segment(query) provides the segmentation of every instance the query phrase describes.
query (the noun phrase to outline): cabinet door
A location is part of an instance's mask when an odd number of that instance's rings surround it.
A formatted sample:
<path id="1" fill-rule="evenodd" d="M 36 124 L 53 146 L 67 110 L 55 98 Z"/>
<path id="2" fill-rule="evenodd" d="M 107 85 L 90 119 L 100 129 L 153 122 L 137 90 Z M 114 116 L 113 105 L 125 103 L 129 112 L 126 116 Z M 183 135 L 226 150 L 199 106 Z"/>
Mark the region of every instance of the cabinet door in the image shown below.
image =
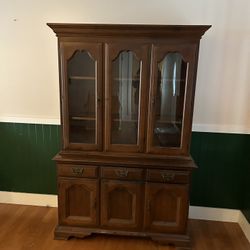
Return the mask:
<path id="1" fill-rule="evenodd" d="M 192 119 L 196 72 L 196 66 L 198 50 L 198 46 L 194 43 L 189 45 L 154 45 L 152 48 L 152 57 L 151 62 L 152 66 L 151 71 L 151 81 L 149 105 L 147 147 L 147 151 L 151 153 L 168 154 L 187 154 L 189 150 L 190 142 Z"/>
<path id="2" fill-rule="evenodd" d="M 145 226 L 147 230 L 152 232 L 171 233 L 184 233 L 186 229 L 187 218 L 188 214 L 188 190 L 187 185 L 168 184 L 148 183 L 146 185 L 145 214 Z"/>
<path id="3" fill-rule="evenodd" d="M 106 69 L 105 88 L 105 98 L 106 102 L 105 109 L 105 149 L 108 151 L 141 152 L 143 151 L 145 127 L 146 99 L 146 93 L 148 82 L 148 73 L 149 69 L 148 58 L 149 51 L 148 46 L 140 43 L 129 44 L 129 43 L 107 44 L 105 48 L 105 65 Z"/>
<path id="4" fill-rule="evenodd" d="M 61 99 L 62 113 L 63 135 L 63 142 L 64 148 L 87 150 L 102 150 L 102 43 L 95 43 L 61 42 L 60 47 L 62 57 L 60 59 L 61 65 Z"/>
<path id="5" fill-rule="evenodd" d="M 101 205 L 102 203 L 101 212 L 101 225 L 108 228 L 117 229 L 127 230 L 132 229 L 140 229 L 142 222 L 142 197 L 143 193 L 142 191 L 143 185 L 135 182 L 121 181 L 111 181 L 103 180 L 101 188 Z"/>
<path id="6" fill-rule="evenodd" d="M 65 178 L 59 178 L 58 208 L 59 212 L 59 224 L 77 226 L 97 226 L 99 219 L 98 213 L 99 209 L 98 195 L 99 197 L 98 181 L 89 179 Z"/>

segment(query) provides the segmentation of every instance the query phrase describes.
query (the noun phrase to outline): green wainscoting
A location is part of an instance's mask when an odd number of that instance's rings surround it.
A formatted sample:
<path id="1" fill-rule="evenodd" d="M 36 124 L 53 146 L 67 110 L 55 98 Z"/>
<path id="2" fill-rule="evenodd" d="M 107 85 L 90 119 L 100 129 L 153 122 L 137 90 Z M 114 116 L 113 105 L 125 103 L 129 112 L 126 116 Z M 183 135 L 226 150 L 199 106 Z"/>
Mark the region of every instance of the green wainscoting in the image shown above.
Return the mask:
<path id="1" fill-rule="evenodd" d="M 245 173 L 245 182 L 244 180 L 245 185 L 244 188 L 245 198 L 243 202 L 243 210 L 242 210 L 246 218 L 247 218 L 250 224 L 250 135 L 248 135 L 248 140 L 246 140 L 246 144 L 245 148 L 246 154 L 246 161 L 247 161 Z"/>
<path id="2" fill-rule="evenodd" d="M 58 151 L 60 147 L 60 127 L 53 125 L 21 124 L 17 123 L 0 123 L 0 190 L 3 191 L 26 192 L 31 193 L 56 194 L 56 170 L 54 162 L 50 160 Z"/>
<path id="3" fill-rule="evenodd" d="M 195 161 L 199 167 L 199 169 L 195 170 L 193 176 L 191 198 L 191 204 L 195 205 L 216 207 L 237 208 L 241 208 L 243 201 L 245 192 L 244 187 L 246 165 L 248 164 L 245 149 L 246 138 L 250 139 L 247 135 L 216 133 L 212 133 L 194 132 L 192 136 L 191 153 Z"/>
<path id="4" fill-rule="evenodd" d="M 215 133 L 193 132 L 192 137 L 191 153 L 199 168 L 194 171 L 191 192 L 191 205 L 214 207 L 242 209 L 249 220 L 250 217 L 250 135 L 238 134 Z M 60 126 L 54 125 L 44 125 L 11 123 L 0 123 L 0 191 L 7 191 L 51 194 L 56 194 L 56 171 L 54 162 L 50 159 L 60 150 Z"/>
<path id="5" fill-rule="evenodd" d="M 199 168 L 193 172 L 191 195 L 191 205 L 226 208 L 241 209 L 250 223 L 250 139 L 250 135 L 246 134 L 209 133 L 201 132 L 193 132 L 192 136 L 191 153 Z"/>

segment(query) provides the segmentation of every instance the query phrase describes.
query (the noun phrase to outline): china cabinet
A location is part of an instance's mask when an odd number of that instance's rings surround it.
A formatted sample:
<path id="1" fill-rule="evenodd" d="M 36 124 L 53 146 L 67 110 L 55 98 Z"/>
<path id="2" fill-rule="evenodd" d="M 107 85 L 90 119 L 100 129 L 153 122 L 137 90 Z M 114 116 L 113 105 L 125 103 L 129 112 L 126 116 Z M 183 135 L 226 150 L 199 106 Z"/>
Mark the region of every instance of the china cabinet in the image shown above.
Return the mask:
<path id="1" fill-rule="evenodd" d="M 200 38 L 210 26 L 138 25 L 78 24 L 48 24 L 58 36 L 62 138 L 62 149 L 54 158 L 57 165 L 59 223 L 55 230 L 55 239 L 66 239 L 71 236 L 84 237 L 95 233 L 150 237 L 159 243 L 176 245 L 178 247 L 191 247 L 187 229 L 190 181 L 191 173 L 196 166 L 189 153 L 198 54 Z"/>

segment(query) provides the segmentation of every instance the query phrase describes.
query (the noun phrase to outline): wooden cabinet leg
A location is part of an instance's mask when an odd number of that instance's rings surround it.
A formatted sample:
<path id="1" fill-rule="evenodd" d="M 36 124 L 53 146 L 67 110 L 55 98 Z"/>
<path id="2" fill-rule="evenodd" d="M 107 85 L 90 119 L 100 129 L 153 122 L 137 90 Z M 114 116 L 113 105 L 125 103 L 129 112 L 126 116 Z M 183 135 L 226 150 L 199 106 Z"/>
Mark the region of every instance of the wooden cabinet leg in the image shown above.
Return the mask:
<path id="1" fill-rule="evenodd" d="M 54 233 L 54 239 L 57 240 L 68 240 L 70 236 L 68 235 L 58 233 Z"/>
<path id="2" fill-rule="evenodd" d="M 57 240 L 68 240 L 70 237 L 83 238 L 90 236 L 92 233 L 88 231 L 84 231 L 84 229 L 76 230 L 68 230 L 63 227 L 59 226 L 57 226 L 54 232 L 54 239 Z"/>

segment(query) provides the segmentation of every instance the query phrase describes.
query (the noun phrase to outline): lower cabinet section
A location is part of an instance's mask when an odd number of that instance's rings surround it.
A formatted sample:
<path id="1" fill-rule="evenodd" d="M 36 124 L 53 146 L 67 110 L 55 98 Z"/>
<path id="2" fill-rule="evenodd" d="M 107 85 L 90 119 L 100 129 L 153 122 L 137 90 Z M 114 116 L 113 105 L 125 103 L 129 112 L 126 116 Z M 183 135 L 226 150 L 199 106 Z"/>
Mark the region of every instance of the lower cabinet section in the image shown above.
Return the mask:
<path id="1" fill-rule="evenodd" d="M 110 167 L 101 171 L 97 169 L 93 170 L 94 174 L 90 174 L 92 170 L 83 171 L 85 175 L 91 176 L 91 178 L 87 178 L 82 174 L 77 178 L 71 176 L 76 173 L 69 171 L 64 164 L 63 169 L 58 171 L 59 175 L 58 180 L 58 194 L 59 226 L 56 232 L 56 238 L 61 238 L 73 235 L 79 237 L 89 235 L 93 232 L 98 233 L 111 233 L 127 235 L 149 236 L 157 241 L 174 243 L 182 240 L 178 240 L 181 236 L 183 242 L 188 243 L 186 234 L 189 199 L 188 171 L 179 173 L 176 171 L 171 171 L 171 178 L 162 180 L 155 172 L 149 176 L 145 176 L 146 171 L 138 169 L 119 169 L 118 175 L 114 175 Z M 150 179 L 159 180 L 159 183 Z M 121 175 L 121 171 L 127 173 Z M 164 176 L 170 173 L 164 172 Z M 159 176 L 163 176 L 161 171 Z M 67 172 L 71 175 L 66 176 Z"/>
<path id="2" fill-rule="evenodd" d="M 102 180 L 101 185 L 101 226 L 105 227 L 109 227 L 115 229 L 128 230 L 126 229 L 140 230 L 142 223 L 143 193 L 143 184 L 134 182 L 122 181 L 106 180 Z"/>
<path id="3" fill-rule="evenodd" d="M 59 186 L 58 202 L 59 216 L 59 223 L 64 225 L 96 227 L 99 222 L 99 183 L 97 180 L 81 178 L 59 178 L 58 186 Z"/>
<path id="4" fill-rule="evenodd" d="M 146 187 L 145 212 L 145 225 L 146 229 L 153 232 L 166 233 L 185 233 L 187 219 L 188 213 L 188 190 L 187 185 L 170 184 L 154 183 L 146 183 Z"/>

